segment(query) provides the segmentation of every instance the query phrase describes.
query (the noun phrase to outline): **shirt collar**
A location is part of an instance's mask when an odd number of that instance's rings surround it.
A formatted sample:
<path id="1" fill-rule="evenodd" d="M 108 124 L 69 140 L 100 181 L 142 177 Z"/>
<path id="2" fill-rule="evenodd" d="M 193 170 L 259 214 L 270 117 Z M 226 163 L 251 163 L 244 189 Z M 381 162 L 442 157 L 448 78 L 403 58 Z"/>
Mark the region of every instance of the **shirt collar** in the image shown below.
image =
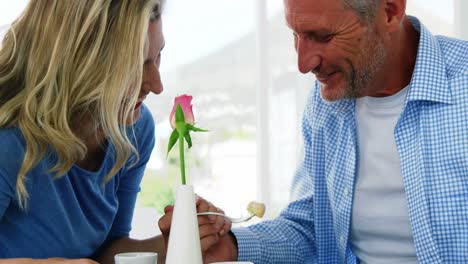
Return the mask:
<path id="1" fill-rule="evenodd" d="M 437 40 L 421 22 L 417 18 L 409 16 L 409 18 L 415 29 L 420 32 L 420 36 L 417 55 L 415 68 L 413 74 L 410 84 L 407 100 L 410 101 L 422 100 L 446 103 L 452 103 L 452 93 L 448 84 L 444 58 L 439 44 Z"/>

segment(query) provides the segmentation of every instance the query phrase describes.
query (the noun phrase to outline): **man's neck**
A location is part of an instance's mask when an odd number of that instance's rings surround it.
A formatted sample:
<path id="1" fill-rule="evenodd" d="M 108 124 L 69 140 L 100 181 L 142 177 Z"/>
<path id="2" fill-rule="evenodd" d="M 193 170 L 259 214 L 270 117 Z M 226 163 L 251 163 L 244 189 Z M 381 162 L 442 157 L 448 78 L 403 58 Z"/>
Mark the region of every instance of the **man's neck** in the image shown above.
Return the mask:
<path id="1" fill-rule="evenodd" d="M 409 85 L 415 67 L 419 40 L 419 34 L 411 23 L 407 16 L 402 23 L 401 30 L 392 35 L 390 42 L 387 55 L 387 62 L 384 66 L 384 69 L 376 82 L 377 87 L 382 87 L 382 92 L 377 96 L 387 96 L 395 94 L 404 88 Z"/>

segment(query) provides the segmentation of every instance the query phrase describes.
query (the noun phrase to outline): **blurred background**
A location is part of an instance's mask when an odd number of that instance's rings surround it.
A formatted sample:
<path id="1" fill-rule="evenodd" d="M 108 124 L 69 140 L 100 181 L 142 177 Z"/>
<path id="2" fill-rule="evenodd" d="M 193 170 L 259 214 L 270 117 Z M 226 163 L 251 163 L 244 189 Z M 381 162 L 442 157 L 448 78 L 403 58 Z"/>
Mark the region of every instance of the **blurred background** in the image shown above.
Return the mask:
<path id="1" fill-rule="evenodd" d="M 193 101 L 196 125 L 208 129 L 209 133 L 192 133 L 193 147 L 186 154 L 187 177 L 197 193 L 234 216 L 245 215 L 248 201 L 255 200 L 263 202 L 267 205 L 266 219 L 273 218 L 287 205 L 289 198 L 289 188 L 297 165 L 302 157 L 301 116 L 307 95 L 313 86 L 314 76 L 298 73 L 292 35 L 284 22 L 282 0 L 167 0 L 163 18 L 166 46 L 162 54 L 161 73 L 165 88 L 163 94 L 149 97 L 146 102 L 153 114 L 156 124 L 156 145 L 146 171 L 134 218 L 132 236 L 136 238 L 144 238 L 158 234 L 157 221 L 163 212 L 165 205 L 173 203 L 175 189 L 180 183 L 177 151 L 166 157 L 167 142 L 171 131 L 168 119 L 175 95 L 190 94 L 194 97 Z M 461 15 L 468 14 L 468 0 L 407 0 L 407 13 L 416 16 L 435 34 L 468 39 L 468 18 Z M 0 0 L 0 35 L 21 12 L 28 0 Z"/>

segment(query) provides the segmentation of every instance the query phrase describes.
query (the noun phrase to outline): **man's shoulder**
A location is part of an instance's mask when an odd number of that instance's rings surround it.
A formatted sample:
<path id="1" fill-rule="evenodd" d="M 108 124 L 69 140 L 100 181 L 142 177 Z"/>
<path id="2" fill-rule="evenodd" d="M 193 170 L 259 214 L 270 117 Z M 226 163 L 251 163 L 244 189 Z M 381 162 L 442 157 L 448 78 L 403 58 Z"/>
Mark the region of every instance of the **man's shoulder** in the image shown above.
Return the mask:
<path id="1" fill-rule="evenodd" d="M 468 41 L 449 37 L 443 36 L 436 36 L 437 40 L 438 40 L 442 55 L 444 57 L 447 73 L 448 78 L 455 76 L 468 74 Z"/>

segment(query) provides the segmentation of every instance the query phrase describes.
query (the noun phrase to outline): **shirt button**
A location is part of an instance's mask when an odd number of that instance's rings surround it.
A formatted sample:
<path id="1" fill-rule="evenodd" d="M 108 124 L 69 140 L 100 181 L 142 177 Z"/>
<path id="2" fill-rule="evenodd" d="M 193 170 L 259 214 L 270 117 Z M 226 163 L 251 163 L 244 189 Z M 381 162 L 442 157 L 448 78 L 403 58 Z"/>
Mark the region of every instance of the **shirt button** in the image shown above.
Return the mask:
<path id="1" fill-rule="evenodd" d="M 341 243 L 344 244 L 345 244 L 346 241 L 344 236 L 341 236 L 340 239 Z"/>
<path id="2" fill-rule="evenodd" d="M 349 190 L 350 189 L 346 188 L 344 190 L 344 194 L 347 198 L 349 195 Z"/>

